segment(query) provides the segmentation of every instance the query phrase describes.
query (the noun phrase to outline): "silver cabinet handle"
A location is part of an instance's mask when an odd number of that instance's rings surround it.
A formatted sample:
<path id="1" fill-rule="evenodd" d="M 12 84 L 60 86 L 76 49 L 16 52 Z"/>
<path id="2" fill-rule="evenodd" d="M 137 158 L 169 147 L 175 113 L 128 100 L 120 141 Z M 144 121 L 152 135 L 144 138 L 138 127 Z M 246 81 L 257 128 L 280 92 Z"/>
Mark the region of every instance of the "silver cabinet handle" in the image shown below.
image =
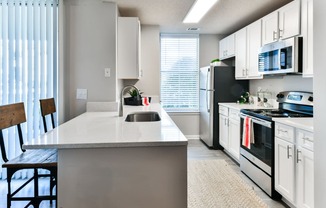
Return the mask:
<path id="1" fill-rule="evenodd" d="M 273 41 L 277 40 L 277 31 L 273 31 Z"/>
<path id="2" fill-rule="evenodd" d="M 286 130 L 278 129 L 278 133 L 283 132 L 284 133 L 288 133 L 288 131 Z"/>
<path id="3" fill-rule="evenodd" d="M 287 149 L 287 157 L 289 160 L 289 158 L 293 156 L 291 155 L 290 154 L 290 149 L 292 149 L 288 144 Z"/>
<path id="4" fill-rule="evenodd" d="M 299 152 L 301 155 L 301 151 L 297 149 L 297 162 L 298 164 L 300 160 L 301 162 L 301 159 L 299 159 Z"/>
<path id="5" fill-rule="evenodd" d="M 303 141 L 304 140 L 311 142 L 315 142 L 312 140 L 308 137 L 303 137 Z"/>
<path id="6" fill-rule="evenodd" d="M 284 30 L 279 29 L 279 38 L 282 38 L 284 31 Z M 281 34 L 282 34 L 282 35 L 281 36 Z"/>

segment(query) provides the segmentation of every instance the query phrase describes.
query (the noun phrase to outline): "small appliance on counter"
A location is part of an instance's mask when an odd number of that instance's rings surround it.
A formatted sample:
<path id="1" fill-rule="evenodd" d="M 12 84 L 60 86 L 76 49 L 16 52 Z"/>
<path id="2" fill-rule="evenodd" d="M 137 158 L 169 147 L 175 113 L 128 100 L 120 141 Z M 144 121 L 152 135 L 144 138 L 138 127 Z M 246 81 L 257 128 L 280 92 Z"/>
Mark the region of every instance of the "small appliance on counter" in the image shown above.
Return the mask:
<path id="1" fill-rule="evenodd" d="M 241 127 L 240 167 L 241 171 L 257 184 L 260 188 L 273 198 L 279 198 L 280 195 L 275 191 L 274 184 L 274 122 L 272 119 L 276 117 L 281 118 L 313 117 L 313 94 L 310 92 L 284 91 L 286 92 L 280 92 L 277 96 L 277 100 L 279 103 L 279 108 L 273 109 L 240 109 Z M 243 140 L 244 130 L 244 123 L 247 118 L 250 118 L 253 126 L 253 133 L 254 143 L 250 144 L 249 148 L 243 144 Z"/>

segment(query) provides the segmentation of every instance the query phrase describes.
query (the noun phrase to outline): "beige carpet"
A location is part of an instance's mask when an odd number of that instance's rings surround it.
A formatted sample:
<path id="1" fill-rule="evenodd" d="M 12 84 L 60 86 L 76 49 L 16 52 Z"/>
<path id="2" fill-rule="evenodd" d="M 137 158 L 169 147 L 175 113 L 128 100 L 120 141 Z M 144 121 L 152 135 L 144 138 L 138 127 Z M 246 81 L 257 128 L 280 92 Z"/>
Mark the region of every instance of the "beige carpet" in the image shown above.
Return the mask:
<path id="1" fill-rule="evenodd" d="M 236 208 L 253 208 L 268 207 L 244 181 L 240 177 L 224 160 L 188 160 L 188 208 L 225 208 L 229 207 Z"/>

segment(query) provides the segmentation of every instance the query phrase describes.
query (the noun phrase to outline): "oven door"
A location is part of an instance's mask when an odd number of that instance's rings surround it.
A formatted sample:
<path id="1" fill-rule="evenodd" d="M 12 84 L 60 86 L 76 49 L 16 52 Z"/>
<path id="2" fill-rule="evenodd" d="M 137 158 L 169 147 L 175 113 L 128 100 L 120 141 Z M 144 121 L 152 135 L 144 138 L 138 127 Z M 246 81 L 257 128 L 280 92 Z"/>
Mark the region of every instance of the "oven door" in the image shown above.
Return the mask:
<path id="1" fill-rule="evenodd" d="M 241 113 L 240 115 L 241 121 L 241 149 L 246 151 L 242 151 L 242 155 L 246 156 L 244 152 L 247 152 L 258 159 L 265 164 L 270 167 L 272 166 L 273 148 L 274 135 L 273 128 L 273 122 L 269 121 L 268 121 Z M 252 122 L 253 127 L 254 141 L 255 142 L 250 145 L 250 149 L 242 145 L 243 135 L 243 128 L 244 118 L 246 117 L 250 117 Z"/>

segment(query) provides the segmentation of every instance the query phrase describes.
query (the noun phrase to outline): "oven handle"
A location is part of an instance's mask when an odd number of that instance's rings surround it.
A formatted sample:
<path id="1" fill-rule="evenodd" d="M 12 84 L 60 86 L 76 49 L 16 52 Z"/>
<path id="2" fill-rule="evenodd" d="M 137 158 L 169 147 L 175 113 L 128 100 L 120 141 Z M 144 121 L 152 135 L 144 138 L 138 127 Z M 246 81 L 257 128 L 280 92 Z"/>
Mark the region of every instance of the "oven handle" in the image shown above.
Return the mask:
<path id="1" fill-rule="evenodd" d="M 241 113 L 240 114 L 240 118 L 246 119 L 244 118 L 249 117 L 250 117 L 252 122 L 258 124 L 259 124 L 268 128 L 272 128 L 272 122 L 267 121 L 251 116 Z"/>

